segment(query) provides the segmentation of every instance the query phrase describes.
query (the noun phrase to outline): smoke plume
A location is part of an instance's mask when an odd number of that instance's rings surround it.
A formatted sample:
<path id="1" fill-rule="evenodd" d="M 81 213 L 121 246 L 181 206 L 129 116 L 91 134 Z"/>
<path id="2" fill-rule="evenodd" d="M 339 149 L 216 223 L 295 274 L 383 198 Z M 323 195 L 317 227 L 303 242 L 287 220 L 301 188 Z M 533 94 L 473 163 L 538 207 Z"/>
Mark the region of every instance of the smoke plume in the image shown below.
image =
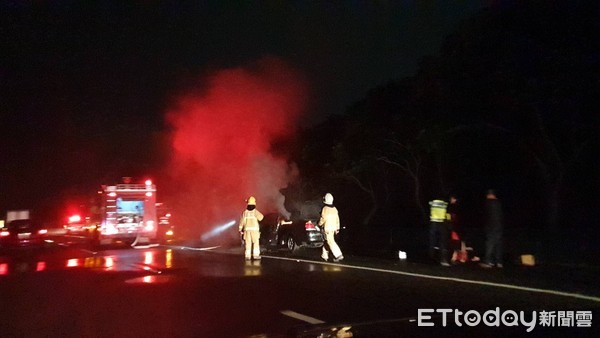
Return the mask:
<path id="1" fill-rule="evenodd" d="M 294 179 L 296 172 L 294 165 L 289 163 L 289 159 L 275 156 L 270 151 L 272 142 L 277 139 L 291 137 L 305 108 L 306 96 L 304 83 L 299 74 L 280 60 L 266 57 L 249 67 L 221 70 L 213 73 L 203 80 L 203 86 L 180 95 L 167 115 L 172 131 L 172 161 L 169 166 L 171 179 L 176 188 L 171 187 L 173 208 L 179 224 L 184 226 L 189 234 L 200 235 L 232 220 L 238 220 L 246 205 L 245 200 L 250 196 L 256 196 L 258 209 L 264 214 L 268 212 L 286 212 L 283 206 L 283 196 L 278 191 Z M 236 231 L 228 231 L 236 235 Z"/>

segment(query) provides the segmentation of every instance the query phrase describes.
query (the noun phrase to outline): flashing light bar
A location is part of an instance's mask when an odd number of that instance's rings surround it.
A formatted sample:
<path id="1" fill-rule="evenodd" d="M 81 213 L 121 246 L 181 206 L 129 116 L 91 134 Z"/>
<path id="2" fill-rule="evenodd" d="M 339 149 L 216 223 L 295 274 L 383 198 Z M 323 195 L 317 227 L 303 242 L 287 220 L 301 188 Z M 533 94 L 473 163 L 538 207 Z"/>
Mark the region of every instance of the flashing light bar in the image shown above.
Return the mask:
<path id="1" fill-rule="evenodd" d="M 8 273 L 8 264 L 6 263 L 1 263 L 0 266 L 0 275 L 7 275 Z"/>
<path id="2" fill-rule="evenodd" d="M 70 223 L 76 223 L 81 221 L 81 216 L 79 215 L 71 215 L 73 216 L 69 216 L 68 221 Z"/>

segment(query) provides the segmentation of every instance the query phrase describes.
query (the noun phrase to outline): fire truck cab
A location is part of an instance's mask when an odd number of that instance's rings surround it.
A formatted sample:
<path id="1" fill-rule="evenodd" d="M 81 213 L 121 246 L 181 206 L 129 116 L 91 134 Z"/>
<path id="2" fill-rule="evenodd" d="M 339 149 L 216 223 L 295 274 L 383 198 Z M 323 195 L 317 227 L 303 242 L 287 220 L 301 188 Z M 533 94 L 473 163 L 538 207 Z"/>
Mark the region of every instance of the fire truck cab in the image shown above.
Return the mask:
<path id="1" fill-rule="evenodd" d="M 152 241 L 156 238 L 158 222 L 157 222 L 156 199 L 156 187 L 149 179 L 143 184 L 122 183 L 122 184 L 102 186 L 102 219 L 97 232 L 99 244 L 108 244 L 118 241 L 137 243 L 148 243 Z"/>

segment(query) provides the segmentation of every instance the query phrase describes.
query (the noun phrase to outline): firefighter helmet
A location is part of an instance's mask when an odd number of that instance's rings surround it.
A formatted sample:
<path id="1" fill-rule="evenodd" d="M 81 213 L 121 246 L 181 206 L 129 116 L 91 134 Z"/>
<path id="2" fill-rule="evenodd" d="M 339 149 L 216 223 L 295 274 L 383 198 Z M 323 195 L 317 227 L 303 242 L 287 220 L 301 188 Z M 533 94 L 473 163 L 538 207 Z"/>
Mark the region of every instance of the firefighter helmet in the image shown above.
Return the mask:
<path id="1" fill-rule="evenodd" d="M 333 197 L 331 193 L 327 193 L 324 197 L 323 202 L 324 200 L 324 203 L 329 205 L 333 204 Z"/>
<path id="2" fill-rule="evenodd" d="M 256 205 L 256 201 L 255 197 L 251 196 L 247 199 L 247 205 Z"/>

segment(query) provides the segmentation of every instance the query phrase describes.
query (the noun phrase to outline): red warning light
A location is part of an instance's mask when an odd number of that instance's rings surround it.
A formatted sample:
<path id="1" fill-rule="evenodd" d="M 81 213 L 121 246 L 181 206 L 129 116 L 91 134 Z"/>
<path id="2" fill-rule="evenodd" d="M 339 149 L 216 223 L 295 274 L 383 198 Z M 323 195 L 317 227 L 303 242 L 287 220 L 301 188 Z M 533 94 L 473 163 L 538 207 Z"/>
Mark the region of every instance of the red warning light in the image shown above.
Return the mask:
<path id="1" fill-rule="evenodd" d="M 73 215 L 69 217 L 68 220 L 69 223 L 77 223 L 81 221 L 81 216 L 79 215 Z"/>
<path id="2" fill-rule="evenodd" d="M 148 179 L 148 180 L 145 181 L 145 185 L 147 186 L 151 186 L 152 185 L 152 181 Z"/>

